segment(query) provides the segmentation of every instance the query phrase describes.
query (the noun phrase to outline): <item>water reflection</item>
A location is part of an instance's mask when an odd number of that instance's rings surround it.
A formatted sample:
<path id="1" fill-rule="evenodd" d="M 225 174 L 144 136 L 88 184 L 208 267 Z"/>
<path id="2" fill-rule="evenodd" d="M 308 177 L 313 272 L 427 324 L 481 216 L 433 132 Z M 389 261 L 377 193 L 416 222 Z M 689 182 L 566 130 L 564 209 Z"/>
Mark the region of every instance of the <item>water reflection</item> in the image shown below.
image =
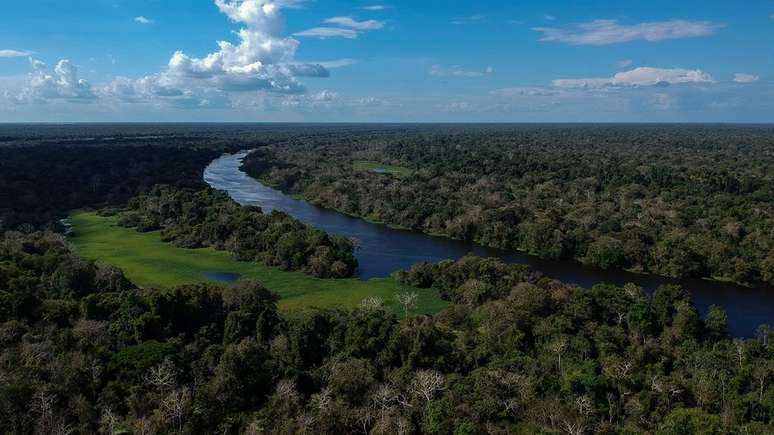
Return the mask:
<path id="1" fill-rule="evenodd" d="M 544 260 L 517 252 L 483 247 L 475 244 L 426 235 L 418 232 L 395 229 L 372 223 L 313 205 L 305 201 L 294 199 L 253 179 L 239 169 L 246 152 L 221 156 L 210 164 L 204 172 L 204 180 L 214 188 L 228 192 L 239 204 L 259 206 L 266 212 L 277 210 L 283 211 L 310 225 L 331 233 L 357 239 L 358 248 L 356 254 L 359 264 L 358 275 L 363 279 L 388 276 L 395 271 L 407 268 L 420 261 L 436 262 L 446 259 L 457 259 L 469 253 L 500 258 L 506 262 L 526 264 L 552 278 L 586 287 L 603 282 L 619 285 L 632 282 L 651 292 L 661 284 L 670 283 L 680 284 L 692 291 L 697 308 L 703 313 L 713 304 L 723 306 L 728 314 L 731 333 L 737 336 L 751 337 L 758 325 L 774 323 L 774 289 L 763 287 L 749 288 L 731 284 L 699 280 L 675 280 L 649 275 L 642 275 L 619 271 L 607 271 L 569 261 Z"/>
<path id="2" fill-rule="evenodd" d="M 237 282 L 241 277 L 241 275 L 237 273 L 227 272 L 205 272 L 204 274 L 206 278 L 210 280 L 231 283 Z"/>

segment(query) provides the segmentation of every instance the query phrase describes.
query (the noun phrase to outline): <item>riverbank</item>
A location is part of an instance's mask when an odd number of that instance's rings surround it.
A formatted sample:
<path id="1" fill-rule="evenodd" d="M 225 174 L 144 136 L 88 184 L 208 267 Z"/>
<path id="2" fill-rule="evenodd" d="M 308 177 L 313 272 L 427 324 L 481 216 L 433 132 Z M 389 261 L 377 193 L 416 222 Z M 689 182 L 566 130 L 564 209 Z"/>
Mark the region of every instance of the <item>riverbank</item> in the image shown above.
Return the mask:
<path id="1" fill-rule="evenodd" d="M 665 281 L 694 281 L 728 285 L 744 288 L 767 288 L 774 293 L 774 289 L 762 282 L 737 282 L 725 277 L 718 276 L 686 277 L 667 275 L 661 275 L 635 268 L 601 268 L 585 257 L 561 259 L 548 259 L 542 258 L 534 253 L 520 248 L 508 248 L 471 240 L 466 240 L 448 235 L 417 228 L 411 228 L 392 223 L 382 221 L 370 216 L 359 215 L 336 207 L 331 207 L 321 203 L 314 198 L 298 192 L 288 192 L 265 175 L 255 177 L 246 173 L 245 166 L 240 163 L 239 170 L 247 176 L 287 197 L 297 201 L 302 201 L 324 210 L 328 210 L 348 217 L 391 229 L 422 234 L 434 238 L 446 239 L 468 245 L 475 245 L 490 250 L 516 254 L 523 258 L 530 258 L 535 261 L 525 261 L 529 264 L 538 263 L 555 263 L 572 264 L 578 267 L 614 274 L 621 273 L 642 277 L 646 279 L 656 278 Z M 375 162 L 361 161 L 354 161 L 361 166 L 354 169 L 359 170 L 368 170 L 372 168 L 382 166 L 389 167 L 389 165 L 381 165 Z M 246 156 L 251 151 L 243 151 L 237 155 Z M 399 167 L 391 167 L 405 170 L 410 169 Z M 406 176 L 396 173 L 395 176 Z"/>
<path id="2" fill-rule="evenodd" d="M 99 216 L 94 212 L 84 211 L 74 211 L 67 217 L 73 233 L 70 239 L 79 254 L 83 257 L 111 264 L 122 269 L 127 277 L 138 286 L 152 288 L 168 288 L 180 285 L 208 282 L 228 283 L 207 278 L 215 273 L 238 274 L 242 277 L 258 280 L 268 288 L 280 295 L 279 309 L 286 313 L 298 313 L 310 308 L 354 308 L 365 298 L 374 296 L 379 297 L 397 313 L 403 312 L 395 298 L 396 293 L 407 290 L 415 291 L 420 295 L 415 309 L 410 314 L 430 314 L 441 310 L 447 305 L 435 290 L 407 289 L 392 278 L 373 278 L 366 281 L 355 278 L 345 279 L 320 279 L 298 272 L 289 272 L 257 263 L 237 261 L 227 253 L 206 248 L 200 249 L 183 249 L 161 241 L 158 232 L 141 233 L 132 229 L 117 226 L 115 218 Z"/>
<path id="3" fill-rule="evenodd" d="M 231 197 L 240 204 L 260 207 L 266 211 L 277 210 L 290 214 L 305 223 L 326 231 L 358 240 L 358 248 L 355 253 L 359 264 L 358 274 L 363 279 L 386 277 L 398 270 L 404 270 L 419 262 L 436 262 L 447 259 L 457 259 L 471 253 L 478 256 L 499 258 L 505 262 L 525 264 L 553 279 L 587 288 L 602 282 L 621 286 L 627 283 L 634 283 L 650 294 L 660 285 L 680 285 L 691 293 L 700 313 L 706 313 L 711 305 L 723 306 L 728 315 L 730 332 L 736 337 L 751 337 L 760 324 L 774 324 L 774 289 L 764 286 L 746 287 L 729 283 L 699 279 L 674 279 L 619 270 L 605 270 L 572 261 L 544 260 L 521 252 L 500 250 L 442 237 L 436 237 L 419 232 L 395 229 L 317 206 L 307 201 L 294 198 L 251 177 L 241 170 L 242 160 L 247 152 L 225 155 L 211 163 L 204 172 L 204 179 L 211 187 L 228 192 Z"/>

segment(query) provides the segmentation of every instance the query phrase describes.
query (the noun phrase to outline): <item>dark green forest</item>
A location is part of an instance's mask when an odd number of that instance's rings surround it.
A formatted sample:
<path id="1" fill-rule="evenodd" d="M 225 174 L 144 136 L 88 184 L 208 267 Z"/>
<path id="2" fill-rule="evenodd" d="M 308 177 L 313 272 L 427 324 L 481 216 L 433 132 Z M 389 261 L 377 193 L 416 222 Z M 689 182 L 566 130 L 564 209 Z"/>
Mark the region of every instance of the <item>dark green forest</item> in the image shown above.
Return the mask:
<path id="1" fill-rule="evenodd" d="M 298 316 L 277 311 L 278 296 L 259 282 L 244 280 L 233 285 L 201 284 L 162 289 L 138 288 L 116 267 L 78 257 L 58 221 L 72 208 L 91 208 L 118 215 L 123 224 L 141 231 L 160 230 L 164 240 L 183 247 L 214 247 L 244 259 L 327 277 L 350 275 L 355 267 L 351 242 L 309 227 L 286 215 L 238 206 L 223 193 L 208 189 L 201 179 L 203 168 L 221 152 L 257 148 L 245 166 L 255 175 L 330 207 L 404 226 L 503 247 L 519 247 L 551 257 L 573 257 L 605 267 L 630 268 L 670 275 L 712 276 L 746 282 L 771 280 L 772 238 L 772 130 L 765 128 L 690 127 L 438 126 L 247 127 L 139 126 L 54 127 L 0 128 L 0 314 L 0 433 L 9 434 L 346 434 L 748 434 L 774 434 L 774 329 L 762 325 L 750 339 L 729 337 L 725 311 L 716 305 L 701 317 L 687 287 L 661 286 L 651 296 L 635 285 L 597 285 L 587 290 L 548 278 L 530 268 L 472 256 L 436 264 L 420 263 L 395 275 L 400 282 L 423 291 L 439 290 L 450 306 L 433 316 L 396 313 L 381 300 L 368 297 L 354 310 L 313 310 Z M 406 177 L 353 170 L 353 159 L 412 168 Z"/>
<path id="2" fill-rule="evenodd" d="M 288 192 L 301 195 L 319 205 L 380 222 L 500 248 L 522 250 L 544 258 L 574 259 L 607 269 L 619 268 L 671 277 L 706 277 L 743 283 L 774 282 L 774 131 L 770 127 L 652 126 L 586 126 L 500 127 L 492 126 L 420 131 L 379 131 L 342 137 L 304 137 L 259 148 L 246 159 L 245 168 L 250 174 Z M 359 170 L 352 161 L 365 160 L 410 169 L 408 177 Z"/>
<path id="3" fill-rule="evenodd" d="M 21 226 L 50 226 L 59 219 L 64 217 L 66 210 L 97 205 L 120 205 L 139 193 L 161 182 L 181 186 L 202 186 L 201 169 L 223 151 L 215 149 L 205 149 L 166 147 L 124 147 L 116 146 L 75 148 L 49 145 L 22 148 L 0 147 L 0 230 L 17 229 Z"/>
<path id="4" fill-rule="evenodd" d="M 725 313 L 716 306 L 701 320 L 684 288 L 666 286 L 647 299 L 638 287 L 599 285 L 587 291 L 538 276 L 525 268 L 473 257 L 437 265 L 418 265 L 400 276 L 415 285 L 439 287 L 454 304 L 435 316 L 417 316 L 400 319 L 377 300 L 365 300 L 359 309 L 316 311 L 300 318 L 283 318 L 276 310 L 277 297 L 257 282 L 243 281 L 234 286 L 196 285 L 165 290 L 137 289 L 124 279 L 120 270 L 78 259 L 59 234 L 6 232 L 0 244 L 0 305 L 0 419 L 5 433 L 246 433 L 549 433 L 768 434 L 774 409 L 772 329 L 761 328 L 753 340 L 731 340 L 727 335 Z"/>

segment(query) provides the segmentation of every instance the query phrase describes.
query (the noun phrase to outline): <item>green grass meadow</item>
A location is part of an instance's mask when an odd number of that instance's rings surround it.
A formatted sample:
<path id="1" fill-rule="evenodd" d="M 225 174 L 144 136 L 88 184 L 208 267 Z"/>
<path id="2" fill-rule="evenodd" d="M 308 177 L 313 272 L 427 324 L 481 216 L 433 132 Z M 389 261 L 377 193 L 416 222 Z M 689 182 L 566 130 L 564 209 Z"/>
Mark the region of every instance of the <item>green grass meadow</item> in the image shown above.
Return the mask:
<path id="1" fill-rule="evenodd" d="M 357 171 L 364 171 L 377 172 L 381 171 L 382 173 L 394 175 L 402 177 L 407 177 L 413 174 L 413 170 L 409 168 L 400 166 L 387 165 L 372 161 L 356 160 L 353 163 L 353 169 Z"/>
<path id="2" fill-rule="evenodd" d="M 377 278 L 366 281 L 353 278 L 347 279 L 319 279 L 300 272 L 289 272 L 252 262 L 244 262 L 233 259 L 229 253 L 208 248 L 198 249 L 179 248 L 161 241 L 158 232 L 141 233 L 131 229 L 118 226 L 114 217 L 104 217 L 88 211 L 75 211 L 70 214 L 68 220 L 73 230 L 71 241 L 81 256 L 113 265 L 122 269 L 127 277 L 138 286 L 149 288 L 169 288 L 179 285 L 210 281 L 204 274 L 208 272 L 226 272 L 239 274 L 244 278 L 255 279 L 281 296 L 279 307 L 283 313 L 298 313 L 310 308 L 351 308 L 357 306 L 365 297 L 379 296 L 400 315 L 404 312 L 395 299 L 395 293 L 406 290 L 416 291 L 419 295 L 417 306 L 410 314 L 430 314 L 440 310 L 448 304 L 439 298 L 437 290 L 413 289 L 402 286 L 393 278 Z"/>

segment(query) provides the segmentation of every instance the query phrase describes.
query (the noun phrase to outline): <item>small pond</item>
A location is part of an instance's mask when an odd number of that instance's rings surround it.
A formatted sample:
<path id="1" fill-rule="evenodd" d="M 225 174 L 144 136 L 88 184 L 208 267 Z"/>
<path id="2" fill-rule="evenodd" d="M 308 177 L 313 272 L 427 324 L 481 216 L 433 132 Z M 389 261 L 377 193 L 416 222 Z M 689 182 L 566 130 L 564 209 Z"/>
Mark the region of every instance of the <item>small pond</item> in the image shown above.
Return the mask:
<path id="1" fill-rule="evenodd" d="M 241 277 L 241 275 L 237 273 L 225 272 L 205 272 L 205 277 L 210 280 L 217 281 L 232 283 L 238 281 Z"/>

